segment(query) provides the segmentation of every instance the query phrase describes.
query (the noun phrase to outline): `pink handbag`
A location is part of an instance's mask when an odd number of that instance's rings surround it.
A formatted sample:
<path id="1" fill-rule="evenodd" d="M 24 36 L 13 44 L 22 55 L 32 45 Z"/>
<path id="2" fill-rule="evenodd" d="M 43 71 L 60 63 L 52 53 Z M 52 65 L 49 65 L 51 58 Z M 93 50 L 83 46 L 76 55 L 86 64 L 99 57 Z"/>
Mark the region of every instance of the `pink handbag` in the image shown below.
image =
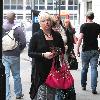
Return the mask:
<path id="1" fill-rule="evenodd" d="M 68 66 L 67 61 L 66 63 L 63 57 L 62 58 L 61 63 L 61 67 L 59 71 L 55 69 L 57 68 L 53 66 L 55 65 L 54 62 L 55 64 L 55 60 L 53 60 L 51 70 L 45 82 L 46 85 L 52 88 L 59 89 L 67 89 L 71 88 L 74 84 L 74 80 L 68 68 Z"/>

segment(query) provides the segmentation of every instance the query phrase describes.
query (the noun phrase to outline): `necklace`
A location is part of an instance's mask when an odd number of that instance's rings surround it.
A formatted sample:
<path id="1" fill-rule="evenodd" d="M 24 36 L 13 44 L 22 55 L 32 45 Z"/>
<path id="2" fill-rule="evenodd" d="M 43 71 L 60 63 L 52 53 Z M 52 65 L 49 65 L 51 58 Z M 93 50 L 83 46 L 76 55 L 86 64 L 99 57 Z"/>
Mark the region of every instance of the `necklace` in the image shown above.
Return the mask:
<path id="1" fill-rule="evenodd" d="M 51 37 L 51 34 L 43 34 L 49 38 Z"/>

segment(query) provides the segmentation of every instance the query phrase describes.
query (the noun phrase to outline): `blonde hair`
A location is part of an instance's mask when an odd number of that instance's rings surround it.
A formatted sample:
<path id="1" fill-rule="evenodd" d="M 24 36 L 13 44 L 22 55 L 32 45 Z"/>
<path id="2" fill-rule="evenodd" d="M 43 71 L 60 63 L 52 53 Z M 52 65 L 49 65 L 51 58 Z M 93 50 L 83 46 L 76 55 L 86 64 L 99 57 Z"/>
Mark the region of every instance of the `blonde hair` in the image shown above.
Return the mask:
<path id="1" fill-rule="evenodd" d="M 42 11 L 41 11 L 38 16 L 38 22 L 40 23 L 42 20 L 49 19 L 51 20 L 51 16 L 48 12 Z"/>
<path id="2" fill-rule="evenodd" d="M 15 17 L 15 13 L 12 11 L 11 11 L 7 13 L 7 19 L 9 20 L 10 19 L 14 19 Z"/>

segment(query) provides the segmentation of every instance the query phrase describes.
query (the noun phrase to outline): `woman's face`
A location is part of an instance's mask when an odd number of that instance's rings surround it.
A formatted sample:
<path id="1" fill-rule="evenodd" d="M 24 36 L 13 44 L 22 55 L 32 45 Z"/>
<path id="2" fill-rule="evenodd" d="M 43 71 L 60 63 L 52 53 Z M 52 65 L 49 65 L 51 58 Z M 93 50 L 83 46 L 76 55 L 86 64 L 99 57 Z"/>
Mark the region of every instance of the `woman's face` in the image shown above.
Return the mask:
<path id="1" fill-rule="evenodd" d="M 70 22 L 70 20 L 69 19 L 65 19 L 64 24 L 65 27 L 68 27 Z"/>
<path id="2" fill-rule="evenodd" d="M 51 19 L 50 18 L 46 18 L 44 20 L 43 18 L 40 22 L 40 25 L 43 30 L 50 30 L 51 28 Z"/>

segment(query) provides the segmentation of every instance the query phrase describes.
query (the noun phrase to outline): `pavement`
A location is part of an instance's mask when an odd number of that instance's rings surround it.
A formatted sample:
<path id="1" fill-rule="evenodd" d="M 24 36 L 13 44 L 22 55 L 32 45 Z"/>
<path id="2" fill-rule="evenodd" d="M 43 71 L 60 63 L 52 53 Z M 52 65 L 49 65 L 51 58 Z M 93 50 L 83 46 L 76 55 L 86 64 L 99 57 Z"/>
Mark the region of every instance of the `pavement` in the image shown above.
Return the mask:
<path id="1" fill-rule="evenodd" d="M 91 78 L 91 74 L 90 69 L 89 67 L 87 82 L 87 86 L 86 91 L 83 91 L 81 88 L 80 82 L 81 78 L 81 62 L 80 58 L 77 58 L 79 63 L 79 67 L 78 70 L 71 70 L 71 72 L 74 78 L 75 82 L 76 98 L 76 100 L 100 100 L 100 80 L 99 82 L 100 78 L 100 65 L 98 68 L 98 84 L 97 88 L 98 94 L 96 95 L 92 94 L 91 89 L 91 84 L 90 86 Z M 31 58 L 29 58 L 27 52 L 28 54 L 27 50 L 27 46 L 23 52 L 22 51 L 21 58 L 21 67 L 20 72 L 21 70 L 21 75 L 23 91 L 24 96 L 23 99 L 20 100 L 31 100 L 29 96 L 29 92 L 31 83 Z M 11 92 L 12 100 L 16 100 L 16 98 L 14 92 L 14 86 L 12 74 L 10 78 L 10 82 Z"/>

